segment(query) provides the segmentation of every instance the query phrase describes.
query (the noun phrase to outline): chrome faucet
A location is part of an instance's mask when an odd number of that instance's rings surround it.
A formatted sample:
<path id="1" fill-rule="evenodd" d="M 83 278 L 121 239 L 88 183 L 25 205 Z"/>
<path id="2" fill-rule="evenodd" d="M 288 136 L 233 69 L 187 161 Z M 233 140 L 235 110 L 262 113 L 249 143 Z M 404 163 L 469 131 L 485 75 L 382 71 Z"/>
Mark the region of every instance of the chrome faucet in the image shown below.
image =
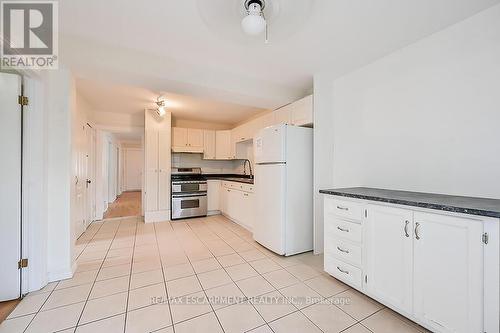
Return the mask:
<path id="1" fill-rule="evenodd" d="M 253 179 L 253 175 L 252 171 L 251 164 L 250 160 L 246 159 L 244 161 L 244 166 L 243 164 L 244 170 L 244 175 L 246 175 L 246 166 L 247 162 L 248 162 L 250 177 L 251 178 Z"/>

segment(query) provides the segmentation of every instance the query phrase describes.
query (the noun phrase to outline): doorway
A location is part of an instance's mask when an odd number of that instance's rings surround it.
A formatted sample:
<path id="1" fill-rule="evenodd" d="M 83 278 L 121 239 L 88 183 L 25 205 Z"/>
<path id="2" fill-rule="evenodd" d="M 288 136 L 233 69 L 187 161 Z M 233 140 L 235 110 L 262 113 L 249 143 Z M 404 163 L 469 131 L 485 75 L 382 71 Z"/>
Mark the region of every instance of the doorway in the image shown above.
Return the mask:
<path id="1" fill-rule="evenodd" d="M 0 207 L 2 218 L 0 225 L 0 301 L 18 299 L 21 295 L 21 270 L 19 264 L 22 254 L 22 209 L 21 205 L 22 199 L 22 127 L 23 122 L 22 107 L 19 103 L 19 96 L 22 96 L 22 77 L 17 74 L 0 72 L 0 104 L 1 108 L 0 117 L 0 142 L 2 154 L 2 172 L 0 172 Z"/>

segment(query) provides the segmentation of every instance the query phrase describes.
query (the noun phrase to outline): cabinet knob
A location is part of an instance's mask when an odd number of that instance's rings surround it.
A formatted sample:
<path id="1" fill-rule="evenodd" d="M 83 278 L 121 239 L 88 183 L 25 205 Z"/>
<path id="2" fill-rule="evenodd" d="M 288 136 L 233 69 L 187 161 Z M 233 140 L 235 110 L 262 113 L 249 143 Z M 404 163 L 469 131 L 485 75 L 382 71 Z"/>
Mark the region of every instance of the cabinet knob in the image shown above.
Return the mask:
<path id="1" fill-rule="evenodd" d="M 341 272 L 345 274 L 349 275 L 349 271 L 344 270 L 337 266 L 337 269 Z"/>
<path id="2" fill-rule="evenodd" d="M 415 225 L 415 238 L 418 240 L 422 239 L 421 238 L 419 234 L 420 227 L 420 223 L 417 222 Z"/>
<path id="3" fill-rule="evenodd" d="M 337 226 L 337 229 L 343 232 L 349 232 L 349 229 L 345 229 L 340 227 L 341 226 Z"/>

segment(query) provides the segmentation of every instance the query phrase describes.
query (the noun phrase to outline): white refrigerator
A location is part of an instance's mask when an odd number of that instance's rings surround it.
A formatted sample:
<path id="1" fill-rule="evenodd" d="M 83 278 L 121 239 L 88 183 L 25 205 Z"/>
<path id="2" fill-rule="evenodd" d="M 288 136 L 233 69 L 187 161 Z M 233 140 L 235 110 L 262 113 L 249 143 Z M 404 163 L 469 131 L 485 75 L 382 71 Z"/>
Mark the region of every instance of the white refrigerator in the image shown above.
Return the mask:
<path id="1" fill-rule="evenodd" d="M 313 129 L 286 125 L 269 126 L 261 130 L 254 139 L 255 179 L 255 198 L 256 202 L 253 232 L 254 240 L 277 254 L 288 256 L 312 250 L 313 246 Z"/>

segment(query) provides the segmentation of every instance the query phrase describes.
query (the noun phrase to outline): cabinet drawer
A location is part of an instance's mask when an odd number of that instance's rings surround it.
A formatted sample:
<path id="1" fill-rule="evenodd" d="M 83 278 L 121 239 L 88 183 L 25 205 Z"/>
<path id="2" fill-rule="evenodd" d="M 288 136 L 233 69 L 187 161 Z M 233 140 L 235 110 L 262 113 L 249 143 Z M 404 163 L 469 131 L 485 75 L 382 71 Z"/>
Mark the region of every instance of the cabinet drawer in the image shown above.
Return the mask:
<path id="1" fill-rule="evenodd" d="M 327 231 L 329 234 L 341 239 L 346 239 L 354 242 L 361 243 L 362 241 L 362 226 L 359 224 L 343 220 L 336 218 L 331 218 L 327 223 Z"/>
<path id="2" fill-rule="evenodd" d="M 356 223 L 361 223 L 363 216 L 363 204 L 357 202 L 344 200 L 334 199 L 326 199 L 325 202 L 325 208 L 328 212 L 340 217 L 349 219 L 358 222 Z"/>
<path id="3" fill-rule="evenodd" d="M 361 246 L 350 243 L 351 242 L 344 241 L 335 237 L 330 237 L 332 238 L 327 239 L 325 245 L 325 251 L 328 255 L 332 255 L 338 259 L 344 261 L 353 265 L 357 267 L 361 267 L 362 261 L 362 250 Z"/>
<path id="4" fill-rule="evenodd" d="M 361 269 L 342 261 L 335 258 L 330 255 L 326 254 L 325 257 L 325 271 L 333 276 L 338 279 L 356 288 L 361 289 L 362 287 L 362 273 Z"/>

